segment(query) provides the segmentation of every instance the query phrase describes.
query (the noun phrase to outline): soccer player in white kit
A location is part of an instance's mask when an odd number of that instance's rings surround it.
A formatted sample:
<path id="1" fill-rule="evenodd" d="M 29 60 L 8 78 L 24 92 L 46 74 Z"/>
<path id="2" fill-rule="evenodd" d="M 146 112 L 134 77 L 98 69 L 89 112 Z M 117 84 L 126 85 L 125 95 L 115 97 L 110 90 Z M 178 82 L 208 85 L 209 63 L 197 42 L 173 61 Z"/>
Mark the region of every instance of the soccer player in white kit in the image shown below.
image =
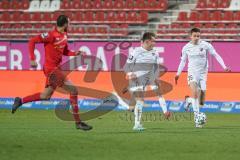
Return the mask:
<path id="1" fill-rule="evenodd" d="M 144 104 L 144 91 L 146 91 L 146 86 L 150 86 L 152 90 L 156 93 L 159 99 L 159 102 L 162 109 L 166 118 L 170 118 L 170 112 L 168 112 L 165 100 L 162 96 L 159 90 L 159 64 L 159 58 L 160 58 L 157 52 L 153 48 L 155 45 L 155 34 L 150 32 L 147 32 L 143 34 L 141 47 L 139 47 L 135 48 L 133 52 L 129 53 L 129 55 L 124 68 L 127 76 L 126 76 L 129 81 L 129 90 L 132 96 L 134 96 L 136 102 L 134 110 L 135 121 L 133 129 L 139 131 L 144 130 L 144 129 L 141 123 L 141 119 L 142 111 Z"/>
<path id="2" fill-rule="evenodd" d="M 200 29 L 196 28 L 192 28 L 194 29 L 191 29 L 191 41 L 184 46 L 182 50 L 181 62 L 180 62 L 177 73 L 175 77 L 175 81 L 176 85 L 182 71 L 186 63 L 187 59 L 188 59 L 188 84 L 190 88 L 192 93 L 192 97 L 186 98 L 186 106 L 190 106 L 187 104 L 191 103 L 193 108 L 194 113 L 194 117 L 195 119 L 199 112 L 199 105 L 203 105 L 205 100 L 206 85 L 208 69 L 208 53 L 209 53 L 216 58 L 216 59 L 222 67 L 226 72 L 230 72 L 230 69 L 225 65 L 223 60 L 220 56 L 215 50 L 211 44 L 207 42 L 200 39 Z M 198 128 L 202 128 L 204 126 L 196 124 L 197 129 Z"/>

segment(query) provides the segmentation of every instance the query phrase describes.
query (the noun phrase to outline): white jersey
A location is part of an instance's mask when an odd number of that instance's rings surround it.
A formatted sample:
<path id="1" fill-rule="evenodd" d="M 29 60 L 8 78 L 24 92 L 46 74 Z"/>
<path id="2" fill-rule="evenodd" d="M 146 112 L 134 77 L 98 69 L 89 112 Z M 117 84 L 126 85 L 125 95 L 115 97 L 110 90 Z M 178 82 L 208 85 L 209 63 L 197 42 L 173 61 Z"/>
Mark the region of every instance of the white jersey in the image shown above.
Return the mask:
<path id="1" fill-rule="evenodd" d="M 223 68 L 225 69 L 226 67 L 222 59 L 215 50 L 211 44 L 205 41 L 201 40 L 199 40 L 198 44 L 195 45 L 190 42 L 185 45 L 182 50 L 181 62 L 180 63 L 178 70 L 177 75 L 180 75 L 185 65 L 187 58 L 188 60 L 188 72 L 193 73 L 206 73 L 208 70 L 208 53 L 209 53 L 214 56 Z"/>
<path id="2" fill-rule="evenodd" d="M 126 64 L 130 65 L 131 68 L 129 68 L 128 67 L 127 72 L 133 72 L 138 77 L 149 72 L 153 70 L 153 65 L 155 64 L 159 64 L 160 60 L 160 58 L 156 50 L 153 49 L 149 51 L 145 49 L 142 47 L 138 47 L 134 49 L 133 52 L 129 53 L 128 60 L 127 58 Z"/>

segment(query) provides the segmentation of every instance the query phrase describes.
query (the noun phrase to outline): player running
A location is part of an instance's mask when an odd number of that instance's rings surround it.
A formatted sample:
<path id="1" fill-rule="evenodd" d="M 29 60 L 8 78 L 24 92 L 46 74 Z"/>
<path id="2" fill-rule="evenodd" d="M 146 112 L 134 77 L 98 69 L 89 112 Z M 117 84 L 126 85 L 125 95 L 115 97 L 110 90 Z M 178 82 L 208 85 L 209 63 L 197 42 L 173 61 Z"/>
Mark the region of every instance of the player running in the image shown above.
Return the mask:
<path id="1" fill-rule="evenodd" d="M 139 47 L 135 48 L 133 52 L 130 53 L 126 62 L 125 66 L 124 66 L 127 77 L 130 81 L 129 82 L 129 90 L 132 96 L 134 96 L 136 102 L 134 110 L 135 122 L 133 129 L 139 131 L 144 129 L 141 123 L 141 119 L 142 111 L 144 104 L 144 90 L 145 92 L 147 86 L 151 86 L 151 89 L 155 91 L 158 96 L 160 105 L 166 118 L 170 118 L 170 113 L 167 109 L 165 100 L 161 94 L 158 87 L 159 87 L 159 79 L 158 81 L 159 75 L 159 68 L 158 70 L 159 64 L 159 56 L 157 52 L 153 48 L 155 45 L 155 34 L 150 32 L 147 32 L 143 34 L 142 39 L 142 43 L 141 47 Z"/>
<path id="2" fill-rule="evenodd" d="M 208 69 L 208 53 L 209 53 L 216 58 L 216 59 L 222 67 L 226 72 L 230 72 L 229 68 L 225 66 L 223 59 L 220 56 L 215 50 L 211 44 L 207 42 L 200 39 L 200 29 L 196 28 L 192 28 L 194 29 L 191 29 L 191 41 L 184 46 L 182 50 L 181 62 L 180 62 L 177 73 L 175 77 L 175 81 L 176 85 L 182 71 L 186 63 L 186 62 L 188 58 L 188 84 L 192 93 L 192 97 L 186 97 L 186 105 L 185 105 L 187 110 L 191 103 L 194 113 L 194 118 L 196 118 L 199 112 L 199 105 L 203 105 L 205 100 L 206 86 L 207 77 Z M 203 126 L 201 125 L 195 124 L 197 128 L 201 128 Z"/>
<path id="3" fill-rule="evenodd" d="M 18 108 L 23 104 L 30 102 L 44 100 L 49 100 L 57 87 L 60 87 L 70 93 L 70 102 L 72 107 L 73 113 L 73 117 L 75 121 L 77 129 L 86 130 L 91 130 L 92 127 L 81 121 L 80 117 L 78 113 L 78 93 L 77 89 L 64 75 L 61 70 L 60 65 L 62 61 L 62 56 L 77 56 L 85 53 L 81 51 L 72 52 L 68 49 L 67 38 L 67 30 L 69 23 L 68 17 L 64 15 L 60 15 L 57 19 L 56 25 L 55 29 L 47 33 L 42 34 L 32 38 L 29 42 L 29 50 L 30 56 L 31 62 L 30 60 L 31 67 L 36 68 L 37 64 L 35 60 L 34 49 L 36 43 L 44 43 L 45 53 L 45 63 L 43 69 L 43 71 L 46 77 L 46 83 L 44 91 L 40 93 L 36 93 L 22 98 L 16 97 L 13 104 L 12 109 L 12 113 L 15 113 Z"/>

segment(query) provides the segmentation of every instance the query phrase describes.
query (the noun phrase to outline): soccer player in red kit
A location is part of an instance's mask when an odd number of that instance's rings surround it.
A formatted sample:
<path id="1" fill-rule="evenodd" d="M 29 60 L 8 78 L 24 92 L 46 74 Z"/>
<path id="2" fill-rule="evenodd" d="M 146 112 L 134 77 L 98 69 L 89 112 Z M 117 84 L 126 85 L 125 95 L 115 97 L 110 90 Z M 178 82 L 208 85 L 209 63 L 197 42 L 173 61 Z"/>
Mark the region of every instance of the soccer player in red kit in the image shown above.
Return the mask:
<path id="1" fill-rule="evenodd" d="M 44 91 L 40 93 L 38 93 L 21 98 L 17 97 L 15 98 L 14 103 L 12 107 L 12 113 L 14 113 L 22 104 L 35 101 L 44 100 L 49 100 L 57 87 L 61 87 L 62 88 L 70 93 L 70 102 L 72 107 L 74 120 L 75 120 L 77 130 L 78 129 L 87 130 L 91 130 L 92 127 L 81 121 L 78 111 L 78 93 L 77 89 L 64 75 L 61 70 L 60 65 L 62 61 L 62 55 L 69 56 L 77 56 L 85 53 L 81 51 L 72 52 L 68 49 L 67 40 L 67 29 L 69 22 L 68 17 L 64 15 L 60 15 L 57 20 L 57 23 L 55 29 L 47 33 L 42 34 L 32 38 L 29 42 L 29 50 L 31 62 L 30 63 L 33 68 L 37 67 L 37 64 L 35 60 L 34 49 L 36 43 L 44 43 L 45 53 L 45 63 L 43 69 L 44 73 L 46 77 L 46 85 Z"/>

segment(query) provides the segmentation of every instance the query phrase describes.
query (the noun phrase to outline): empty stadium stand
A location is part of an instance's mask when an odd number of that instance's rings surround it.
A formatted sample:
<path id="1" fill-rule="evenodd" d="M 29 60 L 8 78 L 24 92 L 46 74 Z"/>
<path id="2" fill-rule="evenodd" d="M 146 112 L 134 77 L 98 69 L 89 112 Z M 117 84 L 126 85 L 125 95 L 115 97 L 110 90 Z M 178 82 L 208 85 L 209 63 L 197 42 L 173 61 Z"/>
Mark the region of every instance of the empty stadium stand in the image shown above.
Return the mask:
<path id="1" fill-rule="evenodd" d="M 201 28 L 202 32 L 202 36 L 204 39 L 221 40 L 240 40 L 240 5 L 238 10 L 232 10 L 230 6 L 234 2 L 230 0 L 197 0 L 196 7 L 188 11 L 181 11 L 179 12 L 176 20 L 172 22 L 168 25 L 161 24 L 158 26 L 159 30 L 157 35 L 162 38 L 179 39 L 187 39 L 188 37 L 189 28 L 196 27 Z"/>
<path id="2" fill-rule="evenodd" d="M 240 38 L 240 0 L 165 0 L 0 0 L 0 39 L 17 39 L 22 40 L 49 30 L 54 27 L 56 19 L 60 14 L 64 14 L 68 15 L 71 21 L 71 26 L 69 29 L 69 37 L 73 39 L 89 39 L 130 38 L 132 39 L 140 36 L 141 33 L 147 30 L 155 31 L 160 39 L 179 40 L 188 38 L 188 32 L 191 27 L 198 27 L 202 29 L 202 37 L 208 39 L 218 39 L 235 40 Z M 181 8 L 182 1 L 187 4 L 193 2 L 193 8 Z M 163 22 L 158 19 L 165 19 L 168 17 L 176 17 Z M 175 1 L 179 3 L 170 3 Z"/>

